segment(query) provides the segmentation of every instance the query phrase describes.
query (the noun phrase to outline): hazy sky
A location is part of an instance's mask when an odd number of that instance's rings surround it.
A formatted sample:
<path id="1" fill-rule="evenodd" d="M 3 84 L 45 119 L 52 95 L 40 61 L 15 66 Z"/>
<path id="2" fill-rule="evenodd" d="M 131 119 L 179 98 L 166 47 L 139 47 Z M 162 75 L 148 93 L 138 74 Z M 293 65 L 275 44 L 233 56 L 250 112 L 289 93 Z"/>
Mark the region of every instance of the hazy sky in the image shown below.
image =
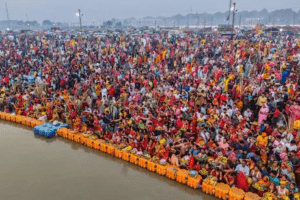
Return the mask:
<path id="1" fill-rule="evenodd" d="M 229 10 L 229 0 L 0 0 L 0 20 L 6 20 L 5 2 L 7 2 L 10 20 L 26 20 L 26 13 L 29 20 L 37 20 L 41 22 L 46 19 L 50 19 L 51 21 L 72 22 L 77 22 L 76 13 L 79 7 L 84 15 L 82 20 L 90 24 L 92 20 L 99 21 L 107 20 L 113 18 L 113 17 L 121 19 L 132 17 L 139 18 L 147 16 L 171 16 L 179 13 L 185 15 L 191 11 L 200 13 L 205 12 L 210 13 L 214 13 L 219 11 L 223 12 Z M 266 8 L 269 12 L 277 9 L 292 8 L 297 12 L 300 8 L 300 0 L 232 0 L 237 3 L 237 9 L 240 11 L 246 10 L 250 11 L 255 9 L 260 10 Z"/>

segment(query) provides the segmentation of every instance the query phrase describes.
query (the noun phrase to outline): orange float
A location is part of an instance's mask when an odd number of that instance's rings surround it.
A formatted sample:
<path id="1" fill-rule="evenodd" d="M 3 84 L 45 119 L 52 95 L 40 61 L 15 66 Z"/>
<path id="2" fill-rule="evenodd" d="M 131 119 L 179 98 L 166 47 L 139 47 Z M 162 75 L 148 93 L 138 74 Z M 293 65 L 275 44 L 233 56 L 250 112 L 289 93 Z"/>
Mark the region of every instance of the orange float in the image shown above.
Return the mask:
<path id="1" fill-rule="evenodd" d="M 82 144 L 86 144 L 86 143 L 88 139 L 88 138 L 84 136 L 84 133 L 81 138 L 80 136 L 80 141 L 78 141 Z"/>
<path id="2" fill-rule="evenodd" d="M 95 139 L 93 148 L 97 150 L 100 150 L 101 140 L 96 140 Z"/>
<path id="3" fill-rule="evenodd" d="M 63 131 L 67 129 L 68 128 L 61 128 L 57 130 L 57 134 L 58 136 L 62 136 L 63 135 Z"/>
<path id="4" fill-rule="evenodd" d="M 158 164 L 157 167 L 156 172 L 159 174 L 164 176 L 165 175 L 166 175 L 168 165 L 162 165 Z"/>
<path id="5" fill-rule="evenodd" d="M 101 143 L 100 149 L 101 151 L 106 152 L 107 152 L 107 147 L 108 145 L 104 143 L 102 145 Z"/>
<path id="6" fill-rule="evenodd" d="M 11 119 L 10 120 L 14 122 L 16 121 L 16 116 L 15 115 L 11 115 Z"/>
<path id="7" fill-rule="evenodd" d="M 33 119 L 31 122 L 30 126 L 33 127 L 37 126 L 38 122 L 37 120 Z"/>
<path id="8" fill-rule="evenodd" d="M 192 188 L 197 189 L 200 182 L 201 182 L 202 178 L 199 174 L 197 177 L 194 177 L 188 176 L 187 185 Z"/>
<path id="9" fill-rule="evenodd" d="M 139 162 L 139 157 L 135 155 L 131 155 L 130 158 L 130 162 L 134 164 L 138 164 Z"/>
<path id="10" fill-rule="evenodd" d="M 168 167 L 167 166 L 166 173 L 166 177 L 171 179 L 174 180 L 176 179 L 176 173 L 178 169 L 174 166 L 172 165 Z"/>
<path id="11" fill-rule="evenodd" d="M 123 151 L 122 154 L 122 159 L 126 161 L 129 161 L 130 159 L 131 154 L 127 152 Z"/>
<path id="12" fill-rule="evenodd" d="M 1 119 L 6 120 L 8 114 L 6 113 L 3 114 Z"/>
<path id="13" fill-rule="evenodd" d="M 224 199 L 224 200 L 228 198 L 228 194 L 230 189 L 230 186 L 226 184 L 222 183 L 218 183 L 215 187 L 215 196 L 218 198 Z"/>
<path id="14" fill-rule="evenodd" d="M 236 188 L 231 188 L 229 192 L 229 200 L 243 200 L 245 195 L 245 192 L 243 190 Z"/>
<path id="15" fill-rule="evenodd" d="M 74 141 L 80 143 L 81 138 L 83 138 L 83 133 L 78 133 L 74 135 Z"/>
<path id="16" fill-rule="evenodd" d="M 150 171 L 155 172 L 158 164 L 154 162 L 149 161 L 147 164 L 147 169 Z"/>
<path id="17" fill-rule="evenodd" d="M 17 115 L 16 117 L 16 121 L 17 123 L 21 123 L 22 117 L 23 116 Z M 2 120 L 2 116 L 1 114 L 1 118 Z"/>
<path id="18" fill-rule="evenodd" d="M 93 139 L 87 138 L 87 141 L 86 142 L 88 147 L 92 147 L 93 149 L 94 145 L 95 140 Z"/>
<path id="19" fill-rule="evenodd" d="M 115 148 L 113 146 L 109 145 L 107 145 L 107 153 L 111 155 L 114 155 Z"/>
<path id="20" fill-rule="evenodd" d="M 25 125 L 30 126 L 31 126 L 31 122 L 34 120 L 31 118 L 27 118 Z"/>
<path id="21" fill-rule="evenodd" d="M 185 170 L 178 170 L 177 172 L 176 181 L 181 183 L 183 184 L 187 184 L 188 177 L 189 171 Z"/>
<path id="22" fill-rule="evenodd" d="M 11 117 L 11 115 L 7 113 L 5 116 L 5 120 L 10 121 Z"/>
<path id="23" fill-rule="evenodd" d="M 247 192 L 245 195 L 245 196 L 244 200 L 261 200 L 261 197 L 257 194 L 251 192 Z"/>
<path id="24" fill-rule="evenodd" d="M 203 181 L 202 186 L 202 191 L 208 194 L 213 195 L 215 190 L 215 186 L 214 185 L 210 185 Z"/>
<path id="25" fill-rule="evenodd" d="M 71 131 L 68 129 L 64 129 L 62 133 L 62 137 L 67 138 L 68 138 L 68 133 Z"/>
<path id="26" fill-rule="evenodd" d="M 69 131 L 68 134 L 68 139 L 73 141 L 76 133 L 75 131 Z"/>
<path id="27" fill-rule="evenodd" d="M 115 155 L 114 153 L 115 157 L 120 158 L 122 157 L 122 151 L 119 149 L 115 149 L 115 153 L 114 151 Z"/>
<path id="28" fill-rule="evenodd" d="M 138 165 L 144 168 L 148 168 L 147 167 L 148 160 L 144 158 L 140 158 L 139 160 L 139 164 Z"/>
<path id="29" fill-rule="evenodd" d="M 40 125 L 45 123 L 45 121 L 41 121 L 39 119 L 37 125 Z"/>
<path id="30" fill-rule="evenodd" d="M 21 124 L 25 125 L 26 123 L 26 119 L 27 121 L 26 117 L 23 116 L 22 120 L 21 118 Z M 7 120 L 7 117 L 6 118 Z"/>

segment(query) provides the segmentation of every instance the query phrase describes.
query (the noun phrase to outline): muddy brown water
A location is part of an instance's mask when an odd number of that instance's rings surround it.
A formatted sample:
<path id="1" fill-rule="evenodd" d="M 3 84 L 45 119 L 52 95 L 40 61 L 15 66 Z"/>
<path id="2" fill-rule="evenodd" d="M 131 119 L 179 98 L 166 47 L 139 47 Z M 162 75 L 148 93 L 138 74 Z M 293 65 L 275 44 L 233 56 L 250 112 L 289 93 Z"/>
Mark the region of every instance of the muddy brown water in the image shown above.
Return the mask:
<path id="1" fill-rule="evenodd" d="M 198 200 L 214 200 L 217 198 L 204 194 L 199 190 L 195 190 L 162 176 L 137 166 L 104 153 L 60 137 L 48 139 L 34 135 L 32 129 L 22 125 L 0 120 L 0 199 L 7 200 L 76 200 L 113 199 L 130 200 L 134 199 L 139 200 L 146 200 L 150 199 L 159 200 L 193 199 Z"/>

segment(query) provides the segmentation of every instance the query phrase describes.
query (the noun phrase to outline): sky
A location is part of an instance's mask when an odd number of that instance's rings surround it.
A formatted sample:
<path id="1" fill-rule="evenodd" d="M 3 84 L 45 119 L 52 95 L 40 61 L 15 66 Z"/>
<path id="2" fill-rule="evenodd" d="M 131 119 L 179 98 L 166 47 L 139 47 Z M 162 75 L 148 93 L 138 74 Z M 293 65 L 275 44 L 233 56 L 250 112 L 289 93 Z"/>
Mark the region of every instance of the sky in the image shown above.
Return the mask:
<path id="1" fill-rule="evenodd" d="M 92 21 L 100 22 L 114 18 L 123 19 L 133 17 L 137 19 L 148 16 L 158 17 L 159 16 L 172 16 L 178 14 L 185 15 L 192 12 L 205 13 L 226 12 L 229 8 L 229 0 L 148 0 L 0 0 L 0 20 L 5 20 L 7 19 L 5 7 L 5 2 L 7 3 L 10 20 L 26 20 L 28 15 L 28 20 L 36 20 L 41 23 L 42 21 L 47 19 L 56 22 L 78 22 L 78 18 L 75 16 L 79 8 L 83 14 L 82 21 L 91 25 Z M 231 0 L 236 3 L 238 11 L 249 10 L 247 11 L 267 9 L 269 11 L 281 9 L 291 8 L 297 12 L 300 8 L 300 0 Z"/>

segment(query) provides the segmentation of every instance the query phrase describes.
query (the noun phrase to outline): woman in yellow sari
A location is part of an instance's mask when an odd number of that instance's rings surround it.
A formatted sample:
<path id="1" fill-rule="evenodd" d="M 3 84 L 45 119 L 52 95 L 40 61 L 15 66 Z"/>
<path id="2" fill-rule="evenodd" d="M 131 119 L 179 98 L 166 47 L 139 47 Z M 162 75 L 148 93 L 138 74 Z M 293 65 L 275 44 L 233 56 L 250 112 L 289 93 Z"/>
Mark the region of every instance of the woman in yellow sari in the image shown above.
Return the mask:
<path id="1" fill-rule="evenodd" d="M 266 147 L 268 144 L 268 138 L 266 133 L 264 131 L 261 136 L 260 134 L 257 138 L 257 145 L 259 146 Z"/>
<path id="2" fill-rule="evenodd" d="M 271 182 L 270 181 L 268 176 L 265 176 L 257 182 L 258 186 L 259 184 L 261 188 L 265 188 L 267 190 L 269 187 Z M 265 191 L 266 190 L 264 190 L 259 190 L 258 193 L 261 197 L 262 195 Z"/>

